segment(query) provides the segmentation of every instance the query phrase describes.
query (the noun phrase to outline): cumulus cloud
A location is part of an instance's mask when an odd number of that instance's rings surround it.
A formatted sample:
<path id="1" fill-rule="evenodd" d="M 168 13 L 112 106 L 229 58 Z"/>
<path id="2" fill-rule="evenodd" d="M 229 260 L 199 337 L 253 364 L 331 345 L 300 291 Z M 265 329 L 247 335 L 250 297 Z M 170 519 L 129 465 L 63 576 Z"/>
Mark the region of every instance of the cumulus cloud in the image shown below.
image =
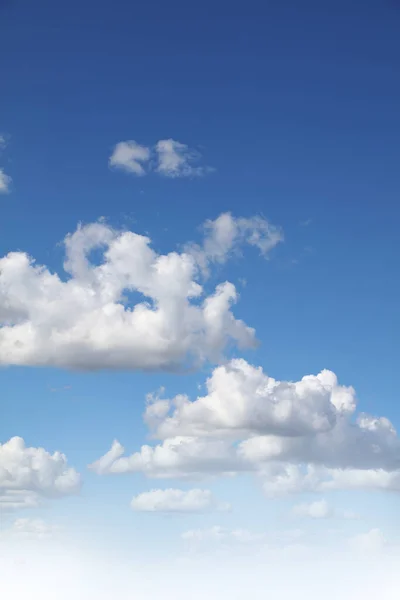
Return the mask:
<path id="1" fill-rule="evenodd" d="M 241 451 L 247 460 L 263 463 L 273 460 L 277 460 L 289 463 L 296 462 L 306 464 L 310 463 L 327 467 L 333 471 L 337 480 L 341 477 L 340 469 L 351 469 L 357 472 L 361 470 L 377 470 L 382 469 L 393 473 L 399 468 L 400 454 L 400 441 L 396 431 L 391 423 L 385 418 L 376 419 L 372 417 L 363 416 L 355 421 L 342 417 L 336 420 L 335 426 L 328 431 L 310 435 L 294 437 L 262 436 L 255 436 L 244 441 L 241 446 Z M 346 475 L 343 475 L 343 482 L 350 486 L 351 482 L 345 482 Z M 368 426 L 372 423 L 376 424 L 372 427 Z"/>
<path id="2" fill-rule="evenodd" d="M 149 238 L 130 231 L 116 231 L 101 221 L 80 227 L 64 239 L 66 277 L 61 276 L 36 263 L 33 258 L 22 252 L 12 252 L 0 259 L 0 364 L 65 367 L 79 369 L 113 368 L 159 370 L 175 370 L 197 366 L 207 360 L 220 361 L 227 343 L 232 343 L 242 347 L 252 347 L 256 344 L 254 330 L 234 317 L 231 308 L 238 298 L 235 286 L 229 282 L 223 282 L 207 295 L 200 283 L 203 264 L 212 264 L 208 249 L 209 238 L 206 234 L 200 250 L 157 254 L 151 247 Z M 90 260 L 93 250 L 102 250 L 102 260 L 99 265 Z M 236 219 L 229 214 L 223 218 L 235 225 Z M 249 240 L 239 237 L 232 243 L 236 245 Z M 134 292 L 139 297 L 136 302 L 130 301 Z"/>
<path id="3" fill-rule="evenodd" d="M 228 510 L 230 505 L 218 503 L 214 497 L 210 490 L 198 489 L 183 490 L 170 488 L 168 489 L 156 489 L 139 494 L 132 499 L 131 506 L 133 510 L 143 512 L 180 513 L 193 513 L 204 512 L 212 510 Z"/>
<path id="4" fill-rule="evenodd" d="M 400 440 L 391 422 L 386 417 L 375 417 L 357 412 L 356 394 L 354 388 L 340 385 L 335 374 L 325 370 L 315 376 L 309 375 L 296 382 L 273 380 L 261 370 L 243 360 L 234 359 L 215 368 L 206 383 L 207 394 L 191 401 L 186 395 L 179 395 L 171 400 L 156 396 L 148 396 L 144 416 L 153 438 L 160 440 L 153 445 L 145 445 L 131 455 L 124 456 L 124 448 L 116 441 L 110 450 L 90 467 L 99 474 L 131 472 L 140 472 L 154 478 L 203 478 L 209 476 L 231 476 L 239 473 L 252 472 L 260 476 L 266 496 L 303 492 L 326 492 L 337 489 L 400 490 Z"/>
<path id="5" fill-rule="evenodd" d="M 130 173 L 140 176 L 146 175 L 146 171 L 144 165 L 149 161 L 151 153 L 150 154 L 150 149 L 137 143 L 133 140 L 119 142 L 115 147 L 109 159 L 109 166 L 113 168 L 117 168 Z"/>
<path id="6" fill-rule="evenodd" d="M 4 511 L 25 508 L 33 508 L 39 506 L 44 499 L 52 499 L 78 493 L 80 489 L 81 481 L 80 475 L 73 468 L 68 466 L 67 458 L 62 453 L 58 452 L 51 454 L 42 448 L 27 447 L 22 438 L 15 437 L 0 446 L 0 508 Z"/>
<path id="7" fill-rule="evenodd" d="M 292 437 L 299 437 L 331 430 L 335 425 L 339 415 L 354 410 L 355 394 L 353 389 L 339 386 L 333 373 L 325 371 L 316 376 L 308 376 L 297 382 L 278 381 L 266 375 L 260 367 L 254 367 L 242 359 L 236 359 L 215 369 L 206 384 L 208 394 L 193 401 L 181 394 L 172 400 L 157 399 L 147 405 L 145 419 L 157 438 L 168 438 L 178 436 L 229 436 L 241 439 L 261 433 Z"/>
<path id="8" fill-rule="evenodd" d="M 139 176 L 145 175 L 154 169 L 157 174 L 169 178 L 176 178 L 202 176 L 214 169 L 197 164 L 201 161 L 201 154 L 197 151 L 190 148 L 185 144 L 172 139 L 164 139 L 158 141 L 153 147 L 143 146 L 133 140 L 122 141 L 116 144 L 109 159 L 109 166 Z"/>

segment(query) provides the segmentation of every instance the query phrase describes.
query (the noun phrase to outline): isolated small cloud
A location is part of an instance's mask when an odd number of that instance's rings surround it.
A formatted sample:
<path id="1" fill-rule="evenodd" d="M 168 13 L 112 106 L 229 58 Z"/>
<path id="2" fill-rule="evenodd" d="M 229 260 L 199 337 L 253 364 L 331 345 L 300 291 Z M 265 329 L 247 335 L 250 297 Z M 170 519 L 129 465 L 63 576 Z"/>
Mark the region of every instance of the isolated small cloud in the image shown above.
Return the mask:
<path id="1" fill-rule="evenodd" d="M 0 194 L 5 194 L 10 192 L 12 181 L 11 177 L 5 173 L 4 169 L 0 166 Z M 0 152 L 5 148 L 6 144 L 6 140 L 4 136 L 0 134 Z"/>
<path id="2" fill-rule="evenodd" d="M 360 519 L 360 515 L 356 512 L 352 510 L 346 510 L 342 512 L 342 517 L 347 520 L 356 520 Z"/>
<path id="3" fill-rule="evenodd" d="M 228 510 L 230 505 L 218 503 L 214 497 L 210 490 L 198 489 L 184 490 L 171 488 L 169 489 L 155 489 L 148 492 L 144 492 L 136 496 L 132 499 L 131 506 L 133 510 L 143 512 L 180 513 L 191 513 L 204 512 L 212 510 Z"/>
<path id="4" fill-rule="evenodd" d="M 387 541 L 386 537 L 382 531 L 378 528 L 375 528 L 365 533 L 359 534 L 349 539 L 348 543 L 351 550 L 362 553 L 379 553 L 383 551 L 387 545 Z"/>
<path id="5" fill-rule="evenodd" d="M 194 244 L 187 244 L 185 250 L 196 258 L 204 274 L 208 274 L 210 264 L 215 263 L 223 264 L 233 255 L 239 255 L 243 246 L 248 245 L 256 247 L 264 258 L 269 258 L 270 252 L 280 243 L 284 241 L 284 236 L 281 228 L 273 225 L 266 219 L 260 216 L 255 216 L 248 218 L 233 218 L 230 212 L 222 214 L 214 220 L 207 220 L 203 226 L 204 239 L 202 245 Z"/>
<path id="6" fill-rule="evenodd" d="M 6 174 L 3 169 L 0 168 L 0 194 L 5 194 L 9 192 L 11 187 L 12 180 L 11 177 Z"/>
<path id="7" fill-rule="evenodd" d="M 155 147 L 158 162 L 155 170 L 161 175 L 171 178 L 188 177 L 201 176 L 213 170 L 207 167 L 196 165 L 201 159 L 201 153 L 190 149 L 187 145 L 172 139 L 159 140 Z"/>
<path id="8" fill-rule="evenodd" d="M 304 517 L 314 519 L 326 519 L 334 516 L 334 511 L 329 505 L 326 500 L 322 499 L 322 500 L 297 505 L 293 508 L 292 513 L 296 516 L 300 517 Z"/>
<path id="9" fill-rule="evenodd" d="M 141 176 L 145 175 L 146 171 L 144 165 L 150 160 L 150 149 L 137 143 L 133 140 L 120 142 L 115 146 L 112 154 L 109 159 L 109 163 L 110 167 L 117 168 L 136 175 Z"/>

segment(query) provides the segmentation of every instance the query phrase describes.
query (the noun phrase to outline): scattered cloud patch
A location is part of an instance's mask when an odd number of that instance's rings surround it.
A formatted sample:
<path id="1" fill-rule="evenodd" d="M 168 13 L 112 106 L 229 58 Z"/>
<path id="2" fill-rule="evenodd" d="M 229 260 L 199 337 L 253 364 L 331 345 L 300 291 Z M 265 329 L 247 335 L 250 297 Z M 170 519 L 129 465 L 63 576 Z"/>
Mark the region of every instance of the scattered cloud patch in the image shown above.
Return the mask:
<path id="1" fill-rule="evenodd" d="M 11 188 L 12 180 L 10 176 L 5 173 L 4 169 L 0 166 L 0 194 L 6 194 L 10 192 Z M 6 140 L 4 136 L 0 134 L 0 152 L 5 148 L 6 144 Z"/>
<path id="2" fill-rule="evenodd" d="M 265 533 L 251 531 L 247 529 L 238 528 L 236 529 L 229 529 L 218 526 L 213 526 L 209 528 L 187 530 L 181 534 L 181 538 L 190 553 L 204 552 L 209 552 L 216 549 L 237 550 L 254 550 L 267 544 L 267 537 Z"/>
<path id="3" fill-rule="evenodd" d="M 169 178 L 178 178 L 197 177 L 202 176 L 215 170 L 209 167 L 197 164 L 201 161 L 201 154 L 197 151 L 189 148 L 188 145 L 172 139 L 159 140 L 153 147 L 144 146 L 139 144 L 133 140 L 123 141 L 116 144 L 109 159 L 109 166 L 138 176 L 142 176 L 152 171 L 162 176 Z"/>
<path id="4" fill-rule="evenodd" d="M 233 255 L 240 255 L 241 250 L 246 244 L 257 248 L 263 257 L 268 258 L 272 249 L 285 239 L 281 228 L 273 225 L 266 219 L 260 216 L 256 216 L 249 218 L 233 218 L 230 213 L 223 213 L 214 220 L 207 220 L 203 226 L 204 239 L 202 245 L 194 244 L 188 244 L 185 249 L 189 254 L 193 255 L 205 274 L 208 274 L 209 265 L 213 263 L 223 264 Z"/>
<path id="5" fill-rule="evenodd" d="M 80 476 L 73 468 L 69 466 L 65 455 L 59 452 L 51 454 L 42 448 L 27 447 L 22 438 L 15 437 L 0 446 L 0 509 L 4 511 L 37 507 L 46 499 L 54 499 L 79 493 L 81 482 Z"/>
<path id="6" fill-rule="evenodd" d="M 180 513 L 191 513 L 206 512 L 212 510 L 228 510 L 230 505 L 218 503 L 211 492 L 212 491 L 201 489 L 192 489 L 187 491 L 179 489 L 173 489 L 155 489 L 148 492 L 144 492 L 136 496 L 132 499 L 131 506 L 133 510 L 143 512 Z"/>
<path id="7" fill-rule="evenodd" d="M 265 464 L 260 472 L 263 479 L 263 490 L 267 496 L 307 492 L 317 492 L 324 493 L 335 490 L 393 491 L 400 492 L 400 470 L 391 471 L 371 468 L 354 469 L 349 466 L 336 469 L 327 468 L 322 464 L 309 463 L 305 465 L 301 463 L 301 456 L 297 462 L 286 463 L 273 462 L 269 465 Z"/>
<path id="8" fill-rule="evenodd" d="M 316 519 L 326 519 L 332 517 L 334 513 L 333 509 L 329 505 L 326 500 L 322 499 L 322 500 L 312 502 L 300 504 L 295 506 L 292 511 L 295 516 Z"/>

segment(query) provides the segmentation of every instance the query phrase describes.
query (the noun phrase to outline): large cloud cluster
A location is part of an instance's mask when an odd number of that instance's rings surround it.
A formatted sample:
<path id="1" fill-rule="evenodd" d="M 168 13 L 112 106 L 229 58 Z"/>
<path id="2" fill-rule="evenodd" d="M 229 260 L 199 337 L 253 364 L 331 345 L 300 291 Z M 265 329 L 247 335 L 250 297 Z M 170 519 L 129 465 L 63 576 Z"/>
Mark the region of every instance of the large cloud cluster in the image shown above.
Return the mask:
<path id="1" fill-rule="evenodd" d="M 243 243 L 254 245 L 264 255 L 282 239 L 281 233 L 262 218 L 236 219 L 228 213 L 206 224 L 204 239 L 201 245 L 188 244 L 184 251 L 160 255 L 151 248 L 149 238 L 130 231 L 116 231 L 102 222 L 80 227 L 64 240 L 66 277 L 62 278 L 22 252 L 12 252 L 0 259 L 0 364 L 67 367 L 77 369 L 98 369 L 103 368 L 161 370 L 184 369 L 208 360 L 219 361 L 227 344 L 232 342 L 240 347 L 250 347 L 255 344 L 254 330 L 233 316 L 231 307 L 238 297 L 235 286 L 228 282 L 221 283 L 207 296 L 200 282 L 213 262 L 223 261 Z M 92 261 L 93 252 L 100 249 L 103 253 L 100 264 Z"/>
<path id="2" fill-rule="evenodd" d="M 19 437 L 15 437 L 0 446 L 0 510 L 9 510 L 38 507 L 44 499 L 53 499 L 78 493 L 81 485 L 81 479 L 76 470 L 69 466 L 65 455 L 59 452 L 51 454 L 42 448 L 27 447 L 23 439 Z"/>
<path id="3" fill-rule="evenodd" d="M 153 437 L 160 440 L 156 445 L 145 445 L 137 452 L 125 457 L 123 447 L 116 440 L 108 453 L 90 466 L 98 473 L 144 472 L 148 477 L 167 478 L 198 478 L 213 475 L 230 475 L 240 472 L 253 472 L 261 476 L 266 495 L 305 491 L 324 492 L 333 489 L 363 489 L 400 490 L 400 441 L 394 428 L 388 419 L 356 412 L 356 397 L 354 388 L 340 385 L 334 373 L 325 370 L 315 376 L 307 376 L 296 382 L 278 381 L 265 374 L 261 368 L 256 368 L 240 358 L 215 368 L 206 384 L 207 394 L 191 401 L 186 395 L 179 395 L 172 399 L 148 396 L 144 417 Z"/>

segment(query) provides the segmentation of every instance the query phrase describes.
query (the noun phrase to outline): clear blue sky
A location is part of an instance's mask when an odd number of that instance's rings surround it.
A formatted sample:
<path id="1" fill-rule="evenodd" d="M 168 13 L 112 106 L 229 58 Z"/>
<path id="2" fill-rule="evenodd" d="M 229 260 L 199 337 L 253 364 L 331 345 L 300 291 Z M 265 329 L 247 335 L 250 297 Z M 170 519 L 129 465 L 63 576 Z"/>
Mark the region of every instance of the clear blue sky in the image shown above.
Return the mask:
<path id="1" fill-rule="evenodd" d="M 39 262 L 60 273 L 64 256 L 58 243 L 81 222 L 90 223 L 103 216 L 113 225 L 148 234 L 158 252 L 165 253 L 199 236 L 198 226 L 226 211 L 245 218 L 259 213 L 284 230 L 285 238 L 266 263 L 251 247 L 244 250 L 244 257 L 216 270 L 210 283 L 230 279 L 241 292 L 235 314 L 254 327 L 261 344 L 256 351 L 235 352 L 278 379 L 295 380 L 325 368 L 335 371 L 341 383 L 355 386 L 362 411 L 385 416 L 400 427 L 396 369 L 399 359 L 399 275 L 400 3 L 395 0 L 257 1 L 149 2 L 74 0 L 67 2 L 16 0 L 0 0 L 0 132 L 8 142 L 0 155 L 1 166 L 12 179 L 11 193 L 0 197 L 0 257 L 12 250 L 27 252 Z M 62 450 L 79 472 L 106 451 L 116 437 L 132 452 L 146 440 L 147 432 L 141 420 L 145 394 L 165 384 L 168 397 L 181 392 L 193 395 L 210 371 L 209 365 L 191 376 L 121 372 L 80 373 L 51 368 L 11 367 L 1 371 L 1 442 L 20 434 L 28 445 Z M 200 151 L 205 162 L 216 170 L 204 177 L 165 179 L 153 175 L 137 177 L 108 168 L 108 160 L 117 142 L 132 139 L 147 147 L 170 137 Z M 57 504 L 60 515 L 74 506 L 80 515 L 98 507 L 110 481 L 85 472 L 86 505 L 80 499 Z M 123 505 L 130 519 L 126 499 L 150 486 L 141 478 L 113 479 L 114 508 Z M 249 484 L 249 495 L 259 511 L 265 499 Z M 245 509 L 247 496 L 238 512 L 243 524 L 255 525 Z M 220 518 L 235 523 L 235 514 Z"/>

